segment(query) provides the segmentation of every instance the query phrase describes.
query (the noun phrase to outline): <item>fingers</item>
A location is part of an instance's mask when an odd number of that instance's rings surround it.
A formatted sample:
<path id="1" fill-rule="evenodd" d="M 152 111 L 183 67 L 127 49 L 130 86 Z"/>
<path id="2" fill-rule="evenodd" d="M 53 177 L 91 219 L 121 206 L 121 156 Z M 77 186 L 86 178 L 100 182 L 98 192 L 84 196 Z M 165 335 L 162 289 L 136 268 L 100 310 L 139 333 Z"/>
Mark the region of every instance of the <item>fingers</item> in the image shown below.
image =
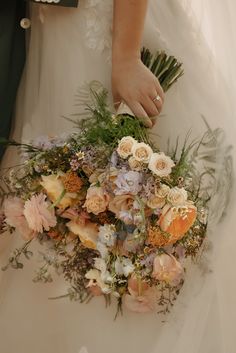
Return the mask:
<path id="1" fill-rule="evenodd" d="M 147 113 L 143 107 L 139 102 L 129 102 L 131 103 L 127 103 L 130 108 L 134 114 L 146 127 L 150 128 L 154 125 L 153 124 Z"/>

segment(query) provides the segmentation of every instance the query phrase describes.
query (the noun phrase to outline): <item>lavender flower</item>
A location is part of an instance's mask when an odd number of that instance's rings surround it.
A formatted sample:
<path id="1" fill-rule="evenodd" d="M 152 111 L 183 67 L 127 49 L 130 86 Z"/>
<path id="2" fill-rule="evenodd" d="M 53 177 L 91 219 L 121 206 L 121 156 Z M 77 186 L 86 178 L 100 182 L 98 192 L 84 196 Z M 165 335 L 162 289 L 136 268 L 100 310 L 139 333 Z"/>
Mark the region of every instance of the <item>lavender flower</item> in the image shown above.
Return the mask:
<path id="1" fill-rule="evenodd" d="M 128 171 L 122 170 L 118 175 L 116 180 L 115 183 L 117 187 L 115 190 L 115 195 L 130 194 L 136 195 L 141 191 L 142 187 L 142 180 L 143 178 L 141 173 L 133 171 Z"/>

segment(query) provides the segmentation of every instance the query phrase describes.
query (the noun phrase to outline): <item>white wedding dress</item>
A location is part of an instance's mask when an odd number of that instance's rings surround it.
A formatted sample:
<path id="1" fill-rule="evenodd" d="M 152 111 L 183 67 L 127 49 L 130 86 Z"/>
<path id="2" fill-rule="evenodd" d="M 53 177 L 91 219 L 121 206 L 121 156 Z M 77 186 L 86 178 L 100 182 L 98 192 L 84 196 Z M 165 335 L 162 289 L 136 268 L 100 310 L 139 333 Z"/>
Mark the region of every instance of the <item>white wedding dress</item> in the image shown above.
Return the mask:
<path id="1" fill-rule="evenodd" d="M 66 299 L 52 300 L 47 299 L 66 293 L 66 285 L 61 281 L 45 285 L 32 283 L 31 279 L 37 266 L 37 256 L 33 264 L 27 264 L 24 271 L 9 270 L 1 274 L 0 299 L 0 352 L 5 353 L 200 353 L 236 353 L 234 334 L 236 319 L 234 295 L 236 289 L 234 256 L 236 244 L 234 218 L 235 207 L 231 200 L 227 218 L 210 233 L 214 246 L 208 256 L 212 272 L 203 275 L 201 269 L 193 265 L 187 276 L 185 285 L 171 314 L 164 318 L 154 314 L 137 315 L 126 311 L 114 322 L 115 305 L 105 310 L 103 299 L 95 299 L 88 305 L 70 302 Z M 177 57 L 184 65 L 185 75 L 167 94 L 163 116 L 159 119 L 155 132 L 160 145 L 165 147 L 168 136 L 173 140 L 179 135 L 183 138 L 191 127 L 193 139 L 206 129 L 201 116 L 205 117 L 212 128 L 224 127 L 229 143 L 234 140 L 236 119 L 233 107 L 235 83 L 232 78 L 235 73 L 236 48 L 231 48 L 236 35 L 232 26 L 233 22 L 234 0 L 219 1 L 207 0 L 150 0 L 143 41 L 145 46 L 153 51 L 163 49 Z M 61 117 L 77 112 L 79 108 L 75 104 L 75 94 L 82 83 L 97 79 L 110 90 L 111 53 L 112 0 L 81 0 L 78 9 L 72 9 L 49 6 L 31 5 L 32 24 L 27 64 L 18 95 L 14 133 L 14 138 L 25 141 L 41 135 L 55 135 L 73 130 L 73 125 Z M 1 264 L 5 263 L 11 250 L 21 241 L 9 236 L 7 240 L 1 240 Z M 15 164 L 11 150 L 6 156 L 5 164 Z"/>

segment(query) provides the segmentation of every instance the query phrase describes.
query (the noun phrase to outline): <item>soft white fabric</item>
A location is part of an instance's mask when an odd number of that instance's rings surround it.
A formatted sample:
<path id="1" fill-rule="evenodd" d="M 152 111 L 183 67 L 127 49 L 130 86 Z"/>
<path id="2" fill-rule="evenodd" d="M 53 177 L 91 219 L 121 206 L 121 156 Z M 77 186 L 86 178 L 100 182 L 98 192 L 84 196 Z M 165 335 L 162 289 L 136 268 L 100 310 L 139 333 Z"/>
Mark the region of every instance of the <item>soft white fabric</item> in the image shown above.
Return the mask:
<path id="1" fill-rule="evenodd" d="M 125 311 L 124 316 L 113 323 L 115 305 L 105 311 L 103 299 L 98 298 L 86 306 L 64 300 L 48 301 L 48 297 L 64 294 L 65 288 L 63 281 L 45 286 L 31 283 L 34 269 L 38 265 L 37 261 L 18 272 L 8 271 L 2 277 L 0 299 L 0 330 L 5 333 L 1 338 L 1 350 L 5 353 L 55 353 L 116 353 L 120 352 L 151 353 L 234 353 L 236 349 L 234 342 L 234 326 L 236 322 L 234 306 L 235 281 L 234 266 L 234 249 L 236 245 L 234 219 L 235 206 L 232 202 L 224 222 L 209 234 L 215 246 L 209 255 L 212 272 L 203 276 L 199 267 L 193 266 L 188 273 L 184 288 L 171 315 L 161 318 L 157 315 L 136 315 Z M 193 137 L 199 136 L 205 127 L 200 115 L 204 115 L 213 128 L 219 126 L 225 128 L 229 141 L 234 141 L 235 127 L 234 96 L 235 83 L 232 77 L 235 72 L 234 61 L 236 57 L 234 18 L 234 0 L 215 1 L 211 0 L 150 0 L 144 35 L 144 44 L 152 50 L 164 49 L 178 57 L 184 63 L 185 75 L 167 95 L 164 112 L 154 131 L 161 146 L 166 146 L 167 137 L 174 139 L 178 134 L 183 138 L 191 127 Z M 29 41 L 29 52 L 27 65 L 18 98 L 14 137 L 25 140 L 44 134 L 53 135 L 71 131 L 72 125 L 62 118 L 78 111 L 75 96 L 78 87 L 85 81 L 98 80 L 110 89 L 110 64 L 112 0 L 81 0 L 79 9 L 67 9 L 51 7 L 40 8 L 37 4 L 32 6 L 32 32 Z M 1 259 L 3 264 L 16 242 L 12 240 L 10 244 L 2 244 Z M 8 163 L 13 163 L 13 158 L 8 154 Z"/>

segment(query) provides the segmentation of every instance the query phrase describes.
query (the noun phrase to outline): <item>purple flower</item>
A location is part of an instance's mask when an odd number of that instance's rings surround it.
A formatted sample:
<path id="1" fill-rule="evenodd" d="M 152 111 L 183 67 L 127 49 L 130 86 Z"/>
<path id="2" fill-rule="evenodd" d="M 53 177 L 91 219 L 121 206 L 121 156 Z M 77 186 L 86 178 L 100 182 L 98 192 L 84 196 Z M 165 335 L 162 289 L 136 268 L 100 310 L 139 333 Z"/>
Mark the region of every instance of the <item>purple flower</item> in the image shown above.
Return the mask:
<path id="1" fill-rule="evenodd" d="M 136 195 L 141 191 L 142 187 L 142 180 L 143 178 L 141 173 L 133 171 L 128 171 L 122 170 L 118 175 L 116 180 L 115 183 L 117 187 L 115 190 L 115 195 L 130 194 Z"/>

